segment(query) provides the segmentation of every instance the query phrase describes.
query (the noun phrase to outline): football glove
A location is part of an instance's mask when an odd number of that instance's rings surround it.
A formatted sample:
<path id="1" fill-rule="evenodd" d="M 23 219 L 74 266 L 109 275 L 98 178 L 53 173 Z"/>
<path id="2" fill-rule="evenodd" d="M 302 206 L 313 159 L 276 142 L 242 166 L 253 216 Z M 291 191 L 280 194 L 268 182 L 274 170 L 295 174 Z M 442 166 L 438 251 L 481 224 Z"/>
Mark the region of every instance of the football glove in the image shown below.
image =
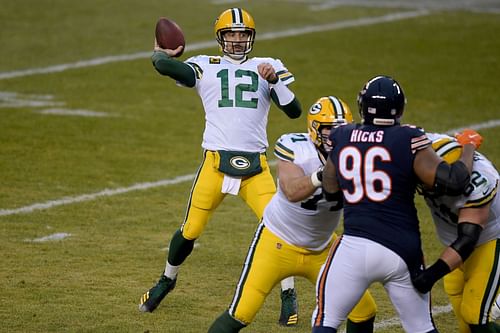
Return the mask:
<path id="1" fill-rule="evenodd" d="M 424 294 L 430 291 L 435 283 L 445 275 L 450 272 L 449 266 L 442 259 L 438 259 L 434 264 L 426 269 L 422 270 L 416 274 L 416 276 L 412 277 L 412 282 L 414 286 L 419 292 Z"/>
<path id="2" fill-rule="evenodd" d="M 461 132 L 455 134 L 455 137 L 457 140 L 462 146 L 466 144 L 470 144 L 474 145 L 477 150 L 481 145 L 483 140 L 483 139 L 481 135 L 475 131 L 471 129 L 466 129 Z"/>

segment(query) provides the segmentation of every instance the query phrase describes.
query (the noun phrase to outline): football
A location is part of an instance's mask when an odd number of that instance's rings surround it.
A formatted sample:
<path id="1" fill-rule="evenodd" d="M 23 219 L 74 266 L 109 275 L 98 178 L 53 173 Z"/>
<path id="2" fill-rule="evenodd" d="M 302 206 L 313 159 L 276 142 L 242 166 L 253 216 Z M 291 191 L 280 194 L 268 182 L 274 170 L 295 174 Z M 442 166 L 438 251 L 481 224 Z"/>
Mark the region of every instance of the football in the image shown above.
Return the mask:
<path id="1" fill-rule="evenodd" d="M 175 49 L 181 45 L 185 48 L 185 40 L 184 35 L 181 29 L 177 23 L 170 19 L 161 16 L 157 22 L 155 32 L 157 42 L 160 47 L 164 49 Z M 183 54 L 184 49 L 176 55 L 174 56 L 178 57 Z"/>

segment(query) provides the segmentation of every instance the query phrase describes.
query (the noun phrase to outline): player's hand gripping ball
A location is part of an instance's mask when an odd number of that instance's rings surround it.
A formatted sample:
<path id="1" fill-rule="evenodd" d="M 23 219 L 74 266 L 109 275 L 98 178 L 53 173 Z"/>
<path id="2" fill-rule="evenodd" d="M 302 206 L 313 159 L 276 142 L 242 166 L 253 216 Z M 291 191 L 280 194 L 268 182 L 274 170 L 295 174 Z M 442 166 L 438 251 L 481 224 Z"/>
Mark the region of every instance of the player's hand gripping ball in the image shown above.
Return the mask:
<path id="1" fill-rule="evenodd" d="M 181 51 L 174 56 L 177 57 L 181 56 L 184 50 L 185 46 L 185 40 L 184 35 L 179 25 L 172 20 L 161 16 L 156 25 L 155 33 L 157 42 L 160 47 L 164 49 L 174 50 L 180 46 L 184 46 Z"/>

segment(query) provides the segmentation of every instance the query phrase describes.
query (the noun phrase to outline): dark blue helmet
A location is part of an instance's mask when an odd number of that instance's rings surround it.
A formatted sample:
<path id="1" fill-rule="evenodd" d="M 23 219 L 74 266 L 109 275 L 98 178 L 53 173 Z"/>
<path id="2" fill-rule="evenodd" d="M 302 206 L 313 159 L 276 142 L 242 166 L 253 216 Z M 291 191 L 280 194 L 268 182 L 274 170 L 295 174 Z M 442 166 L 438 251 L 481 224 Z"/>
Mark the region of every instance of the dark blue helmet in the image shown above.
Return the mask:
<path id="1" fill-rule="evenodd" d="M 395 124 L 399 124 L 399 118 L 402 116 L 406 102 L 405 94 L 397 81 L 390 77 L 386 76 L 376 76 L 368 81 L 359 93 L 357 99 L 359 112 L 364 124 L 372 124 L 382 126 L 390 126 Z"/>

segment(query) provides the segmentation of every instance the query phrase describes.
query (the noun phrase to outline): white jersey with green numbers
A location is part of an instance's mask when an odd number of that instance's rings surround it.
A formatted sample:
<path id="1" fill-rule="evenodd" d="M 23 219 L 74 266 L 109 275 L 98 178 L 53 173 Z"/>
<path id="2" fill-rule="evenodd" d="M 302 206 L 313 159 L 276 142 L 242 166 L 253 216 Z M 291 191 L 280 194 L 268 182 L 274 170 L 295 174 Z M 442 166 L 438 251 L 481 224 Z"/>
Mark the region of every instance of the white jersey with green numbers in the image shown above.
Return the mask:
<path id="1" fill-rule="evenodd" d="M 206 123 L 203 137 L 202 148 L 209 150 L 226 150 L 256 152 L 265 152 L 268 146 L 266 129 L 271 100 L 269 83 L 258 74 L 257 66 L 261 63 L 270 63 L 274 68 L 280 80 L 287 84 L 294 82 L 294 77 L 284 66 L 280 60 L 269 58 L 251 58 L 240 64 L 234 64 L 224 57 L 200 55 L 188 59 L 184 61 L 193 68 L 196 74 L 196 83 L 195 87 L 202 101 L 205 112 Z"/>
<path id="2" fill-rule="evenodd" d="M 442 196 L 438 197 L 428 196 L 425 197 L 426 202 L 431 211 L 432 217 L 435 224 L 437 233 L 442 243 L 447 246 L 451 244 L 457 237 L 457 226 L 459 210 L 462 208 L 469 208 L 480 207 L 491 202 L 490 211 L 487 224 L 481 233 L 477 245 L 478 246 L 494 239 L 500 238 L 500 196 L 498 193 L 498 188 L 500 179 L 498 172 L 491 162 L 483 155 L 476 151 L 474 154 L 473 165 L 470 182 L 465 191 L 465 194 L 458 196 Z M 428 133 L 429 138 L 433 140 L 444 135 L 439 135 Z"/>
<path id="3" fill-rule="evenodd" d="M 315 251 L 323 250 L 329 243 L 335 230 L 339 223 L 342 210 L 332 209 L 332 204 L 325 201 L 320 188 L 310 197 L 300 202 L 290 202 L 279 187 L 277 192 L 265 209 L 264 213 L 263 222 L 266 227 L 280 238 L 293 245 Z M 306 175 L 311 174 L 323 165 L 316 148 L 307 133 L 289 133 L 281 136 L 276 143 L 274 153 L 277 158 L 294 163 L 302 169 Z"/>

